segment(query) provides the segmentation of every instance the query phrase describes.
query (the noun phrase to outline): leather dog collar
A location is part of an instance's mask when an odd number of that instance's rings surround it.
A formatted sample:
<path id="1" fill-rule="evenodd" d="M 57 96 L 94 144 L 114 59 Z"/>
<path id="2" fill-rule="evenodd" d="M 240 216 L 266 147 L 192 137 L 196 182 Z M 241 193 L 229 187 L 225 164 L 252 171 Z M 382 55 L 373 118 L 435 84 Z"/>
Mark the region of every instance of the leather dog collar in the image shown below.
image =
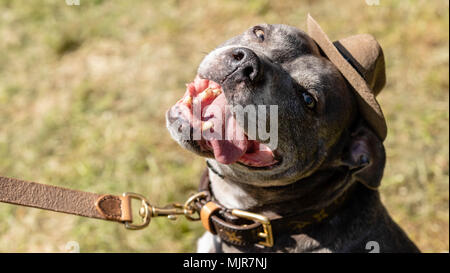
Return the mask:
<path id="1" fill-rule="evenodd" d="M 227 209 L 215 200 L 210 188 L 210 182 L 208 172 L 207 168 L 200 179 L 199 191 L 203 193 L 204 198 L 197 199 L 194 203 L 194 207 L 200 215 L 201 221 L 204 228 L 213 234 L 218 236 L 223 240 L 231 244 L 239 246 L 259 245 L 267 247 L 272 247 L 278 234 L 298 234 L 303 233 L 309 228 L 324 221 L 335 213 L 345 203 L 346 197 L 351 189 L 347 190 L 344 194 L 333 202 L 328 206 L 318 211 L 314 210 L 304 212 L 299 214 L 284 216 L 268 217 L 263 215 L 236 209 Z"/>

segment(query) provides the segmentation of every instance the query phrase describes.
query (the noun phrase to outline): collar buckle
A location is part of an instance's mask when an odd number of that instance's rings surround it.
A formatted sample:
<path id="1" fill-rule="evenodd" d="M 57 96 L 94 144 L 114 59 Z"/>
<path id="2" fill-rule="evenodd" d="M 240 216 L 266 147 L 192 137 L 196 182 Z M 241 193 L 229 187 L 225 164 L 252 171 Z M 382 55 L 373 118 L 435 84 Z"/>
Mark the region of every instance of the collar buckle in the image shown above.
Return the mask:
<path id="1" fill-rule="evenodd" d="M 261 223 L 263 228 L 263 232 L 258 232 L 258 237 L 259 237 L 265 240 L 256 243 L 260 245 L 267 247 L 272 247 L 274 243 L 271 223 L 267 216 L 263 216 L 263 215 L 250 212 L 237 209 L 234 209 L 231 211 L 232 215 L 257 222 Z"/>

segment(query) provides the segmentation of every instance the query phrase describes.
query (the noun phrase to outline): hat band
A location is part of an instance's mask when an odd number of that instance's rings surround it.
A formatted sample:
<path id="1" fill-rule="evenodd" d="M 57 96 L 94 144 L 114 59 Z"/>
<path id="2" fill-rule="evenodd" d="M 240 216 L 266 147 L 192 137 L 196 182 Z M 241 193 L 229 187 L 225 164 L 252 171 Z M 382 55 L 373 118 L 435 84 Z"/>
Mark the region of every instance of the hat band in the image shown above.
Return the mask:
<path id="1" fill-rule="evenodd" d="M 348 56 L 350 53 L 343 47 L 339 41 L 337 41 L 333 43 L 334 46 L 338 51 L 344 58 L 358 73 L 364 80 L 365 78 L 361 71 L 361 65 L 359 65 L 355 59 Z"/>

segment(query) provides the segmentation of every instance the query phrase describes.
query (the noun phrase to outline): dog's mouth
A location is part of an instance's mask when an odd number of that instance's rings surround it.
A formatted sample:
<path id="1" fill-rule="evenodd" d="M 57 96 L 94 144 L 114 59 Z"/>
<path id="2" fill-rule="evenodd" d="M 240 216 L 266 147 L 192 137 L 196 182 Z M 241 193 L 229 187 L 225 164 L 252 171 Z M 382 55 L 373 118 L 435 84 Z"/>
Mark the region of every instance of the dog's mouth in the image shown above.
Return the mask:
<path id="1" fill-rule="evenodd" d="M 223 164 L 239 163 L 248 167 L 257 168 L 270 168 L 278 164 L 281 161 L 276 159 L 273 151 L 267 146 L 256 140 L 249 139 L 244 130 L 238 124 L 233 114 L 229 113 L 227 106 L 228 104 L 222 88 L 219 84 L 213 81 L 197 76 L 191 83 L 187 84 L 186 92 L 182 98 L 175 104 L 178 112 L 178 118 L 182 118 L 190 122 L 192 136 L 202 152 L 211 152 L 216 160 Z"/>

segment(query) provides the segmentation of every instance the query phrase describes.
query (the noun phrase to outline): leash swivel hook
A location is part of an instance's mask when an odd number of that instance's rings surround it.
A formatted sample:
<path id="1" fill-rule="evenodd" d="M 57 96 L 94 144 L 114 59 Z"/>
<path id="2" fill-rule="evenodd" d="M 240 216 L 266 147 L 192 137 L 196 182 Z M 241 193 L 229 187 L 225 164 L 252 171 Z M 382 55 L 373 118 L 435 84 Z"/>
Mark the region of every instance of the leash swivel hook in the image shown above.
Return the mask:
<path id="1" fill-rule="evenodd" d="M 182 205 L 178 203 L 173 203 L 167 206 L 161 208 L 161 207 L 152 206 L 148 200 L 142 195 L 135 193 L 127 192 L 122 195 L 129 198 L 130 207 L 130 211 L 132 210 L 131 199 L 133 199 L 141 201 L 141 206 L 139 210 L 139 214 L 143 223 L 137 224 L 133 223 L 133 221 L 128 221 L 124 222 L 125 228 L 133 230 L 137 230 L 142 229 L 148 226 L 150 222 L 152 217 L 166 217 L 171 220 L 176 220 L 178 217 L 178 215 L 184 215 L 187 219 L 191 221 L 195 221 L 200 220 L 199 216 L 196 217 L 194 216 L 197 212 L 194 207 L 194 202 L 196 202 L 203 198 L 207 197 L 207 192 L 200 192 L 193 195 Z"/>

